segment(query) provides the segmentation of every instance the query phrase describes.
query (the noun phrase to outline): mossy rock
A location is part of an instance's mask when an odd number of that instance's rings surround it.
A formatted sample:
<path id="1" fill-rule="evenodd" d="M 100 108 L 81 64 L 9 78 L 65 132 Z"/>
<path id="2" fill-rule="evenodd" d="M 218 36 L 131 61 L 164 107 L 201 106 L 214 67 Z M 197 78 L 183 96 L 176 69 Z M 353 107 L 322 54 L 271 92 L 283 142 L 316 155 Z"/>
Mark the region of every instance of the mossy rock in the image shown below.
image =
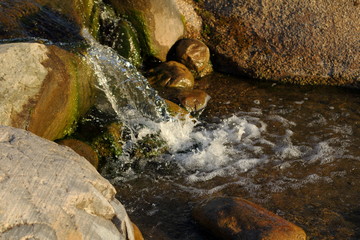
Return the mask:
<path id="1" fill-rule="evenodd" d="M 174 43 L 184 35 L 184 24 L 182 20 L 182 17 L 173 1 L 161 0 L 152 0 L 148 1 L 142 0 L 138 1 L 124 0 L 110 0 L 111 3 L 116 11 L 130 21 L 138 32 L 141 46 L 143 49 L 144 56 L 154 56 L 165 62 L 167 53 Z"/>
<path id="2" fill-rule="evenodd" d="M 2 67 L 0 71 L 2 78 L 2 87 L 0 91 L 0 124 L 26 129 L 44 138 L 51 140 L 60 139 L 74 131 L 77 121 L 90 107 L 93 101 L 95 76 L 91 67 L 79 56 L 55 46 L 46 46 L 42 44 L 34 43 L 15 43 L 0 45 L 0 63 Z"/>
<path id="3" fill-rule="evenodd" d="M 103 10 L 104 14 L 102 14 L 100 21 L 100 30 L 101 34 L 99 40 L 103 44 L 109 46 L 114 49 L 122 56 L 130 61 L 134 66 L 139 67 L 142 63 L 141 50 L 137 32 L 130 22 L 118 16 L 117 15 L 112 8 L 108 6 L 104 6 Z"/>

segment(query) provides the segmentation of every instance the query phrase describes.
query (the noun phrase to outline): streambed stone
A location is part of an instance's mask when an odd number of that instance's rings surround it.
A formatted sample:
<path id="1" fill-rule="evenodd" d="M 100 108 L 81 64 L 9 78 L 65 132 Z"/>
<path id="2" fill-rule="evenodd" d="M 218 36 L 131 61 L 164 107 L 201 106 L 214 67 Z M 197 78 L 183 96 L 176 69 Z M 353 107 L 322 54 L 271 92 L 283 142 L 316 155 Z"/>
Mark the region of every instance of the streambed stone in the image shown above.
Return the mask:
<path id="1" fill-rule="evenodd" d="M 207 106 L 208 101 L 210 100 L 210 96 L 204 91 L 199 89 L 194 89 L 192 90 L 188 90 L 180 91 L 176 97 L 177 97 L 181 104 L 187 111 L 191 112 L 195 112 L 199 111 L 203 109 Z"/>
<path id="2" fill-rule="evenodd" d="M 206 229 L 220 239 L 229 240 L 251 239 L 252 240 L 306 240 L 306 234 L 301 228 L 289 222 L 275 214 L 253 203 L 240 198 L 218 197 L 206 201 L 202 203 L 194 209 L 193 214 L 194 218 Z"/>
<path id="3" fill-rule="evenodd" d="M 94 240 L 113 239 L 124 239 L 134 240 L 133 226 L 124 208 L 119 201 L 115 199 L 115 189 L 109 182 L 98 174 L 96 170 L 85 158 L 81 157 L 69 148 L 44 139 L 24 130 L 4 126 L 0 126 L 0 239 L 8 240 L 15 239 L 90 239 Z"/>
<path id="4" fill-rule="evenodd" d="M 148 80 L 150 84 L 155 85 L 162 87 L 173 88 L 177 88 L 192 89 L 194 86 L 194 78 L 191 72 L 187 68 L 186 66 L 180 63 L 173 61 L 168 61 L 170 62 L 165 62 L 161 64 L 155 68 L 150 70 L 148 73 Z"/>
<path id="5" fill-rule="evenodd" d="M 236 74 L 245 74 L 254 78 L 302 84 L 359 85 L 360 77 L 360 5 L 358 1 L 340 0 L 297 1 L 274 0 L 236 0 L 232 1 L 220 0 L 211 0 L 207 1 L 197 1 L 201 9 L 200 13 L 203 18 L 203 35 L 206 43 L 215 54 L 214 65 L 219 71 Z"/>
<path id="6" fill-rule="evenodd" d="M 10 126 L 26 129 L 42 137 L 52 140 L 59 139 L 72 132 L 75 123 L 78 118 L 88 110 L 91 105 L 94 92 L 93 88 L 95 77 L 92 70 L 83 59 L 73 54 L 55 46 L 48 46 L 37 43 L 14 43 L 0 45 L 0 124 Z"/>
<path id="7" fill-rule="evenodd" d="M 210 60 L 210 51 L 208 47 L 202 42 L 198 40 L 194 39 L 181 39 L 173 46 L 174 52 L 173 60 L 177 61 L 183 64 L 198 77 L 202 77 L 208 74 L 212 71 L 212 68 Z"/>

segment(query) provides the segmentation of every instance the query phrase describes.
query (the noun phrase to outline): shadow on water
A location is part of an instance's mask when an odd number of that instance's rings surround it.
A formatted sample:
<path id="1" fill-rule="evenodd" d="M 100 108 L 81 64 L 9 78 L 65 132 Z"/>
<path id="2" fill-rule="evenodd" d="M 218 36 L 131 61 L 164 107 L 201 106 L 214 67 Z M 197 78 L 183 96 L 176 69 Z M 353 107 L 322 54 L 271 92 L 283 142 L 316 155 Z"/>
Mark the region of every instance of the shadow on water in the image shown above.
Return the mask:
<path id="1" fill-rule="evenodd" d="M 40 42 L 58 45 L 58 46 L 69 50 L 75 46 L 82 46 L 85 42 L 81 34 L 80 26 L 66 16 L 46 6 L 42 6 L 34 1 L 30 0 L 4 0 L 0 2 L 0 42 L 4 43 L 17 42 Z"/>

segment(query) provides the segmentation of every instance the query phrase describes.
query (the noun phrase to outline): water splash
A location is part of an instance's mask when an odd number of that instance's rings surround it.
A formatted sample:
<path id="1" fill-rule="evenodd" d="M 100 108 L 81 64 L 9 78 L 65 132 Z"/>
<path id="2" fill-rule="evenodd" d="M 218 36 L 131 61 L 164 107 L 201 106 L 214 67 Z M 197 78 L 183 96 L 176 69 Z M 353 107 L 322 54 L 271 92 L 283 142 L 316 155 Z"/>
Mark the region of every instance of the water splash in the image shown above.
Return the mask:
<path id="1" fill-rule="evenodd" d="M 126 124 L 130 127 L 141 124 L 154 124 L 151 122 L 160 122 L 169 119 L 169 115 L 166 109 L 165 103 L 153 88 L 151 88 L 147 81 L 129 61 L 119 55 L 111 48 L 100 44 L 84 29 L 82 34 L 89 44 L 87 59 L 92 65 L 98 80 L 98 86 L 104 93 L 120 121 Z"/>

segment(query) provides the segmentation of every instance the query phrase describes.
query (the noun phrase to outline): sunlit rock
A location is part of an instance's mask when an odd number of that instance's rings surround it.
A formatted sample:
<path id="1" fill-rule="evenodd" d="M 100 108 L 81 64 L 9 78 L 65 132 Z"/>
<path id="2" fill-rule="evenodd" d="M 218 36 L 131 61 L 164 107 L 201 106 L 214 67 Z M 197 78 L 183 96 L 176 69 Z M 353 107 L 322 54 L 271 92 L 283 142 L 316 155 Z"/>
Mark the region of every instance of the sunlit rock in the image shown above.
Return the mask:
<path id="1" fill-rule="evenodd" d="M 0 124 L 10 126 L 26 129 L 42 137 L 52 140 L 61 138 L 73 131 L 74 125 L 79 117 L 87 111 L 91 104 L 91 100 L 94 93 L 93 86 L 95 78 L 92 70 L 81 58 L 74 54 L 55 46 L 48 46 L 36 43 L 15 43 L 0 45 L 0 80 L 1 84 L 0 93 Z"/>
<path id="2" fill-rule="evenodd" d="M 192 39 L 182 39 L 177 42 L 174 46 L 174 56 L 169 56 L 174 58 L 174 60 L 184 64 L 187 68 L 193 72 L 195 76 L 202 77 L 208 74 L 212 71 L 212 68 L 210 60 L 210 52 L 208 47 L 202 42 L 198 40 Z"/>
<path id="3" fill-rule="evenodd" d="M 191 112 L 195 112 L 199 111 L 203 109 L 207 106 L 207 104 L 210 99 L 210 97 L 205 91 L 197 89 L 193 89 L 195 90 L 187 90 L 179 92 L 177 96 L 181 104 L 187 111 Z"/>
<path id="4" fill-rule="evenodd" d="M 207 1 L 197 1 L 201 6 L 200 13 L 203 18 L 203 35 L 206 43 L 215 54 L 214 63 L 218 70 L 229 73 L 240 74 L 245 74 L 254 78 L 304 84 L 350 85 L 358 83 L 360 79 L 360 43 L 359 39 L 360 31 L 360 5 L 358 1 L 334 0 L 303 1 L 269 0 L 258 1 L 254 0 L 247 1 L 241 0 L 228 1 L 223 0 L 211 0 Z"/>
<path id="5" fill-rule="evenodd" d="M 133 226 L 124 208 L 119 201 L 115 199 L 115 189 L 108 181 L 99 175 L 95 169 L 85 158 L 81 157 L 69 148 L 57 144 L 38 137 L 26 131 L 0 125 L 0 239 L 47 239 L 51 240 L 62 239 L 82 239 L 103 240 L 134 239 L 134 233 Z"/>
<path id="6" fill-rule="evenodd" d="M 166 61 L 166 56 L 169 50 L 174 43 L 184 35 L 184 25 L 181 14 L 179 12 L 173 0 L 152 0 L 148 1 L 142 0 L 135 1 L 129 0 L 111 0 L 112 5 L 114 6 L 115 10 L 124 15 L 135 27 L 139 34 L 141 44 L 145 49 L 146 54 L 154 56 L 163 61 Z"/>
<path id="7" fill-rule="evenodd" d="M 194 218 L 206 229 L 220 239 L 233 240 L 247 239 L 256 240 L 306 240 L 306 233 L 299 227 L 289 222 L 275 214 L 253 203 L 240 198 L 233 198 L 217 197 L 204 202 L 195 208 L 193 214 Z"/>
<path id="8" fill-rule="evenodd" d="M 190 89 L 194 87 L 194 78 L 192 74 L 183 64 L 173 61 L 168 61 L 170 62 L 165 62 L 161 64 L 157 67 L 149 71 L 148 76 L 148 80 L 150 84 L 170 88 L 183 88 Z"/>
<path id="9" fill-rule="evenodd" d="M 179 11 L 182 15 L 184 19 L 185 25 L 185 33 L 184 37 L 189 38 L 193 38 L 197 39 L 201 38 L 202 24 L 202 20 L 201 18 L 196 11 L 196 7 L 193 0 L 175 0 L 175 2 Z"/>

